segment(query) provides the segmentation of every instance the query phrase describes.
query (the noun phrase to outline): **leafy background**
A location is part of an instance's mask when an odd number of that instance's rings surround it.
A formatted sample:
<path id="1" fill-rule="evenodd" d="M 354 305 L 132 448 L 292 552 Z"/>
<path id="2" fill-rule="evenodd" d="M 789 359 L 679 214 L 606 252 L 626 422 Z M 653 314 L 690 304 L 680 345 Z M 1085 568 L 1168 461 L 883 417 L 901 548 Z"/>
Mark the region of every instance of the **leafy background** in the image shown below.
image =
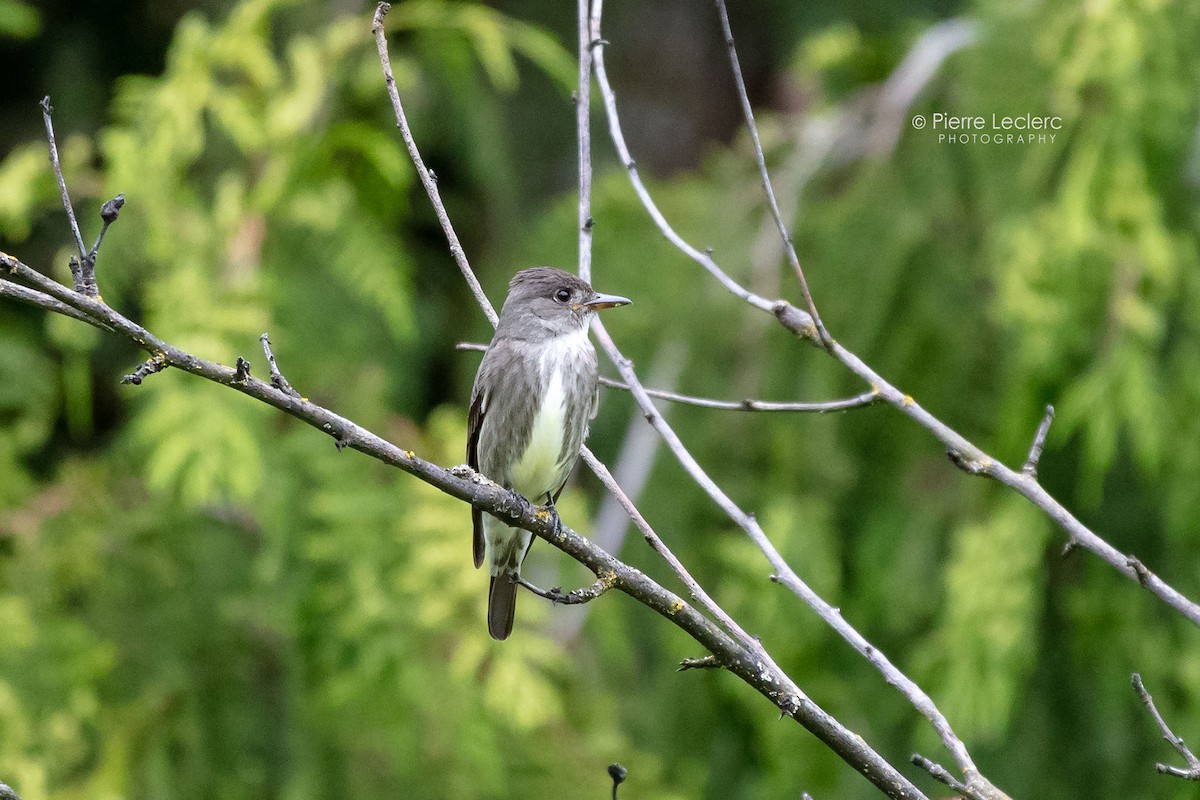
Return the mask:
<path id="1" fill-rule="evenodd" d="M 594 604 L 581 622 L 526 598 L 514 638 L 499 646 L 485 636 L 483 578 L 470 567 L 466 508 L 240 396 L 169 371 L 136 388 L 117 384 L 141 356 L 72 321 L 9 303 L 0 308 L 0 777 L 27 798 L 607 797 L 607 763 L 627 765 L 626 798 L 876 797 L 873 788 L 728 675 L 672 671 L 696 647 L 641 607 L 615 596 Z M 1147 1 L 1013 4 L 992 0 L 830 6 L 755 0 L 731 9 L 765 139 L 816 297 L 835 336 L 941 417 L 1009 463 L 1019 463 L 1046 402 L 1060 409 L 1042 465 L 1043 483 L 1086 521 L 1193 598 L 1200 594 L 1200 365 L 1196 214 L 1200 6 Z M 8 77 L 0 90 L 0 246 L 63 279 L 69 245 L 41 137 L 37 99 L 52 95 L 67 174 L 88 236 L 96 235 L 98 203 L 121 190 L 129 200 L 100 257 L 103 297 L 179 346 L 224 362 L 246 354 L 261 372 L 256 337 L 269 330 L 287 376 L 308 395 L 445 465 L 461 462 L 466 396 L 478 355 L 454 351 L 455 341 L 487 338 L 396 137 L 369 34 L 368 5 L 261 0 L 70 5 L 0 0 L 0 44 Z M 1154 775 L 1152 761 L 1171 757 L 1127 685 L 1138 669 L 1179 733 L 1200 738 L 1200 638 L 1194 628 L 1091 556 L 1059 557 L 1063 536 L 1016 497 L 956 472 L 926 433 L 885 407 L 831 416 L 750 416 L 676 407 L 669 415 L 695 454 L 763 524 L 795 568 L 935 697 L 988 775 L 1016 797 L 1188 798 L 1191 786 Z M 573 16 L 561 3 L 410 1 L 389 16 L 399 89 L 467 248 L 494 300 L 519 265 L 574 263 Z M 608 62 L 635 154 L 677 228 L 762 293 L 796 297 L 792 277 L 764 229 L 763 203 L 709 7 L 677 1 L 607 7 Z M 633 196 L 597 121 L 596 285 L 636 299 L 609 327 L 640 366 L 672 362 L 682 390 L 720 397 L 829 398 L 862 390 L 845 373 L 721 291 L 657 234 Z M 790 595 L 766 581 L 767 564 L 666 457 L 657 458 L 642 504 L 653 525 L 810 694 L 898 764 L 915 750 L 945 759 L 916 713 Z M 891 72 L 923 31 L 954 15 L 977 21 L 980 41 L 952 58 L 913 108 L 924 114 L 1059 114 L 1065 125 L 1053 145 L 950 145 L 905 125 L 895 149 L 806 172 L 806 124 L 836 118 Z M 637 416 L 628 397 L 609 392 L 592 434 L 594 449 L 611 460 Z M 603 496 L 583 475 L 564 499 L 564 516 L 586 532 Z M 537 546 L 530 567 L 548 583 L 582 581 L 579 569 Z M 632 536 L 620 555 L 668 582 L 664 568 Z"/>

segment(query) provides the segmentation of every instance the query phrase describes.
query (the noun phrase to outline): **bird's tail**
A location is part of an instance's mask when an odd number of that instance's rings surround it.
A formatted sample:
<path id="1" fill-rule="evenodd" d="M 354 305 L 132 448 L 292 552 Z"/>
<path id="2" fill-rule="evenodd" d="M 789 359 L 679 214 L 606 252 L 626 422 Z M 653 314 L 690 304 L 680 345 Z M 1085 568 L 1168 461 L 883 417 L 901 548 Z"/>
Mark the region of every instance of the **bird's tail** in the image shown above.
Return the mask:
<path id="1" fill-rule="evenodd" d="M 497 640 L 504 640 L 510 635 L 513 625 L 518 584 L 509 576 L 505 574 L 491 577 L 488 604 L 488 629 L 491 636 Z"/>

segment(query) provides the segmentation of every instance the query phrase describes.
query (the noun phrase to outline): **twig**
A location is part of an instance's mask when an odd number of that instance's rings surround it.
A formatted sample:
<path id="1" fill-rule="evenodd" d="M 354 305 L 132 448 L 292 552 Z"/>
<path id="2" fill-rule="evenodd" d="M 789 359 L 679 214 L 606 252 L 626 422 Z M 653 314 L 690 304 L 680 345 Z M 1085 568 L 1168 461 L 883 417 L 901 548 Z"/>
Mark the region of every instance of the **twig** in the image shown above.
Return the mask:
<path id="1" fill-rule="evenodd" d="M 919 754 L 914 753 L 910 759 L 913 764 L 925 770 L 934 778 L 970 800 L 988 800 L 969 786 L 961 782 L 942 766 Z"/>
<path id="2" fill-rule="evenodd" d="M 613 782 L 612 795 L 612 800 L 617 800 L 618 786 L 624 782 L 627 776 L 627 769 L 618 763 L 613 763 L 608 768 L 608 773 Z"/>
<path id="3" fill-rule="evenodd" d="M 615 499 L 619 502 L 653 548 L 663 556 L 694 599 L 712 613 L 742 644 L 757 648 L 760 644 L 741 629 L 707 594 L 656 534 L 633 502 L 617 483 L 605 465 L 584 445 L 580 448 L 583 460 Z M 391 76 L 390 62 L 382 20 L 390 5 L 381 2 L 377 8 L 373 22 L 373 30 L 385 76 Z M 401 102 L 393 80 L 388 80 L 389 93 L 401 132 L 409 131 Z M 495 313 L 485 295 L 481 291 L 475 293 L 476 300 L 488 315 L 494 327 L 497 321 Z M 457 242 L 449 217 L 439 213 L 444 234 L 449 241 Z M 423 170 L 415 143 L 410 133 L 405 139 L 410 155 L 418 166 L 419 171 Z M 478 286 L 473 271 L 463 255 L 459 265 L 471 286 Z M 441 208 L 435 184 L 427 184 L 426 189 L 432 203 Z M 459 349 L 486 349 L 486 345 L 472 344 L 460 344 Z M 580 243 L 590 247 L 591 238 L 584 238 Z M 598 19 L 592 26 L 598 29 Z M 593 49 L 588 41 L 586 49 Z"/>
<path id="4" fill-rule="evenodd" d="M 925 798 L 917 788 L 859 737 L 851 732 L 804 695 L 771 659 L 756 642 L 749 651 L 743 647 L 742 653 L 758 664 L 760 679 L 777 686 L 775 690 L 764 694 L 778 707 L 805 727 L 890 797 Z M 389 6 L 380 2 L 375 15 L 373 26 L 378 50 L 397 120 L 404 134 L 408 129 L 399 97 L 392 78 L 382 19 Z M 603 467 L 585 447 L 580 451 L 593 471 Z M 444 231 L 450 241 L 456 241 L 449 219 L 439 212 Z M 464 257 L 458 264 L 468 281 L 477 284 Z M 416 148 L 409 134 L 405 137 L 410 153 L 421 172 Z M 440 204 L 434 185 L 423 181 L 435 207 Z M 593 5 L 594 29 L 599 29 L 599 3 Z M 484 308 L 490 308 L 486 298 L 478 291 L 476 298 Z M 637 512 L 631 501 L 626 511 Z M 728 618 L 714 602 L 712 607 Z M 495 326 L 494 310 L 489 317 Z M 602 48 L 594 47 L 597 57 Z M 736 624 L 729 620 L 737 631 Z"/>
<path id="5" fill-rule="evenodd" d="M 659 389 L 645 388 L 646 393 L 651 397 L 676 403 L 710 409 L 761 412 L 826 413 L 865 407 L 875 404 L 878 400 L 878 395 L 873 392 L 865 392 L 854 397 L 839 400 L 818 402 L 768 401 L 752 399 L 745 399 L 738 401 L 728 401 L 697 397 Z M 601 377 L 601 383 L 608 387 L 628 391 L 632 391 L 629 385 L 615 380 Z"/>
<path id="6" fill-rule="evenodd" d="M 1162 774 L 1167 774 L 1193 781 L 1200 781 L 1200 759 L 1195 756 L 1184 742 L 1183 738 L 1174 734 L 1156 707 L 1150 694 L 1145 688 L 1139 673 L 1133 673 L 1131 677 L 1132 686 L 1154 719 L 1163 737 L 1187 763 L 1188 767 L 1184 769 L 1159 762 L 1155 766 L 1157 771 Z"/>
<path id="7" fill-rule="evenodd" d="M 80 312 L 43 293 L 25 287 L 0 278 L 0 297 L 7 297 L 90 324 L 103 330 L 111 330 L 102 324 L 96 322 Z"/>
<path id="8" fill-rule="evenodd" d="M 593 325 L 598 340 L 629 388 L 648 421 L 660 434 L 683 468 L 723 511 L 742 528 L 764 554 L 781 582 L 818 613 L 821 618 L 861 654 L 927 718 L 969 782 L 996 798 L 1006 796 L 981 774 L 964 744 L 928 695 L 842 617 L 840 610 L 830 605 L 807 585 L 784 560 L 752 515 L 745 512 L 713 481 L 654 407 L 648 394 L 641 385 L 628 360 L 622 357 L 600 320 Z M 739 286 L 713 263 L 709 271 L 736 294 L 757 307 L 771 311 L 783 325 L 800 334 L 815 338 L 815 321 L 806 313 L 783 301 L 766 301 Z M 620 154 L 628 156 L 616 111 L 615 97 L 604 73 L 603 52 L 597 50 L 595 64 L 597 78 L 609 115 L 610 131 Z M 634 169 L 630 168 L 630 177 L 647 210 L 667 236 L 707 269 L 712 259 L 706 255 L 702 257 L 674 233 L 651 200 Z M 598 0 L 593 5 L 593 19 L 599 20 Z M 878 394 L 877 383 L 869 381 L 872 396 Z M 826 346 L 833 352 L 841 346 L 831 340 Z M 751 298 L 762 300 L 761 305 Z"/>
<path id="9" fill-rule="evenodd" d="M 103 204 L 100 213 L 102 221 L 102 227 L 92 248 L 85 259 L 85 262 L 89 263 L 94 267 L 103 238 L 111 224 L 116 221 L 125 202 L 125 197 L 122 192 Z"/>
<path id="10" fill-rule="evenodd" d="M 848 398 L 830 401 L 769 401 L 754 399 L 731 401 L 692 396 L 671 391 L 646 387 L 645 391 L 650 397 L 680 404 L 717 410 L 728 410 L 764 412 L 824 413 L 854 409 L 876 404 L 880 400 L 878 392 L 870 391 Z M 629 384 L 600 375 L 599 382 L 609 388 L 631 391 Z M 487 345 L 475 343 L 459 342 L 455 348 L 464 351 L 486 351 Z"/>
<path id="11" fill-rule="evenodd" d="M 650 478 L 661 442 L 655 431 L 644 425 L 640 412 L 634 410 L 610 471 L 612 482 L 621 495 L 608 491 L 593 518 L 590 536 L 593 542 L 619 558 L 633 520 L 625 508 L 635 507 Z M 660 382 L 674 383 L 684 360 L 669 347 L 659 351 L 650 373 Z M 561 643 L 568 643 L 578 636 L 588 616 L 589 608 L 585 606 L 572 615 L 562 615 L 556 624 L 554 638 Z"/>
<path id="12" fill-rule="evenodd" d="M 835 752 L 895 798 L 921 800 L 926 797 L 860 738 L 807 698 L 782 691 L 774 671 L 767 672 L 762 661 L 688 603 L 641 572 L 616 559 L 561 523 L 556 525 L 540 508 L 464 466 L 446 469 L 397 446 L 332 411 L 301 398 L 295 397 L 246 373 L 240 379 L 235 368 L 211 362 L 174 347 L 102 303 L 59 284 L 7 254 L 0 254 L 0 268 L 78 311 L 89 316 L 171 366 L 228 387 L 278 409 L 322 431 L 339 437 L 339 442 L 408 473 L 450 495 L 474 505 L 506 523 L 533 532 L 598 575 L 613 574 L 612 585 L 675 624 L 722 661 L 729 670 L 815 734 Z"/>
<path id="13" fill-rule="evenodd" d="M 298 397 L 301 395 L 290 384 L 277 367 L 276 359 L 272 351 L 267 332 L 260 336 L 261 345 L 268 363 L 271 383 L 274 387 L 292 396 Z"/>
<path id="14" fill-rule="evenodd" d="M 598 340 L 614 364 L 625 379 L 627 388 L 632 392 L 647 419 L 660 433 L 682 462 L 689 459 L 698 468 L 658 411 L 654 407 L 633 371 L 631 362 L 622 355 L 607 333 L 601 321 L 595 318 L 592 324 Z M 761 657 L 769 668 L 787 682 L 787 690 L 799 695 L 800 691 L 782 669 L 778 667 L 757 638 L 749 637 L 721 607 L 707 598 L 700 586 L 692 578 L 693 596 L 699 597 L 705 607 L 726 625 L 727 630 L 733 632 L 750 651 Z M 592 40 L 598 82 L 603 68 L 600 32 L 600 23 L 602 8 L 602 0 L 593 0 L 589 24 Z M 647 525 L 640 524 L 647 541 L 668 561 L 685 582 L 691 577 L 666 546 Z M 878 781 L 879 776 L 864 772 L 863 774 L 886 793 L 891 793 L 889 785 L 894 779 L 890 776 L 883 782 Z M 637 523 L 641 516 L 631 503 L 626 510 Z M 631 159 L 626 164 L 632 177 L 637 178 L 636 168 Z M 894 775 L 899 776 L 887 761 L 883 762 Z M 581 60 L 585 58 L 585 46 L 581 41 Z M 589 458 L 589 466 L 594 459 L 585 448 L 585 456 Z M 591 201 L 581 198 L 581 208 Z M 582 139 L 585 126 L 581 125 L 579 134 Z M 823 340 L 828 347 L 829 339 L 826 333 Z M 581 193 L 591 188 L 581 185 Z M 696 473 L 692 472 L 693 479 L 700 480 Z M 701 470 L 700 475 L 707 479 Z M 590 238 L 585 242 L 590 245 Z M 712 487 L 717 487 L 709 481 Z"/>
<path id="15" fill-rule="evenodd" d="M 764 153 L 743 77 L 724 0 L 715 0 L 716 6 L 729 56 L 733 75 L 743 113 L 753 144 L 763 187 L 773 216 L 784 244 L 790 262 L 796 274 L 808 312 L 815 326 L 818 338 L 823 347 L 828 350 L 832 348 L 832 341 L 819 316 L 791 237 L 780 211 L 766 165 Z"/>
<path id="16" fill-rule="evenodd" d="M 854 354 L 835 341 L 829 353 L 846 368 L 880 393 L 881 399 L 911 418 L 931 433 L 952 455 L 954 462 L 971 474 L 989 477 L 1017 491 L 1062 528 L 1069 538 L 1068 546 L 1084 548 L 1148 590 L 1166 604 L 1200 627 L 1200 607 L 1149 571 L 1141 574 L 1129 564 L 1126 556 L 1084 525 L 1034 480 L 1020 472 L 1010 469 L 968 441 L 960 434 L 923 409 L 914 399 L 886 381 Z M 648 213 L 667 239 L 706 270 L 732 294 L 758 309 L 773 314 L 782 326 L 799 336 L 814 339 L 816 332 L 811 316 L 784 300 L 770 300 L 748 290 L 724 272 L 708 253 L 702 253 L 681 238 L 666 220 L 638 175 L 622 132 L 614 95 L 604 70 L 603 49 L 595 52 L 594 68 L 608 118 L 610 133 L 619 156 L 627 165 L 632 187 Z"/>
<path id="17" fill-rule="evenodd" d="M 706 270 L 733 294 L 761 310 L 773 313 L 775 302 L 762 297 L 746 289 L 724 272 L 708 252 L 698 250 L 683 239 L 670 225 L 654 201 L 641 178 L 635 162 L 626 143 L 617 113 L 615 95 L 609 82 L 604 64 L 604 47 L 595 47 L 593 51 L 593 68 L 606 113 L 610 134 L 619 158 L 624 165 L 636 193 L 656 225 L 668 240 Z M 594 30 L 598 28 L 602 4 L 599 0 L 593 0 L 591 12 Z"/>
<path id="18" fill-rule="evenodd" d="M 712 656 L 708 655 L 706 656 L 681 659 L 677 672 L 681 672 L 696 669 L 717 669 L 724 666 Z"/>
<path id="19" fill-rule="evenodd" d="M 611 575 L 602 575 L 599 579 L 589 586 L 580 588 L 564 593 L 559 586 L 546 590 L 542 589 L 523 578 L 518 577 L 516 582 L 523 587 L 538 596 L 560 605 L 571 605 L 584 604 L 599 597 L 612 588 L 613 582 Z"/>
<path id="20" fill-rule="evenodd" d="M 1054 415 L 1054 407 L 1047 404 L 1043 418 L 1036 432 L 1025 463 L 1022 468 L 1022 473 L 1036 479 L 1037 475 L 1037 468 Z"/>
<path id="21" fill-rule="evenodd" d="M 742 528 L 764 554 L 776 574 L 776 580 L 792 591 L 862 655 L 929 720 L 969 781 L 985 784 L 992 789 L 975 765 L 964 744 L 953 731 L 948 721 L 925 692 L 892 663 L 878 648 L 871 644 L 841 615 L 840 611 L 824 600 L 799 577 L 770 541 L 754 516 L 743 511 L 716 483 L 698 463 L 670 426 L 654 408 L 648 395 L 640 385 L 630 363 L 620 355 L 602 323 L 598 321 L 594 326 L 598 341 L 630 386 L 634 397 L 649 422 L 660 434 L 683 468 L 729 518 Z M 997 798 L 1004 796 L 995 789 Z"/>
<path id="22" fill-rule="evenodd" d="M 438 191 L 436 179 L 424 163 L 411 132 L 400 100 L 388 54 L 386 36 L 382 20 L 392 6 L 388 3 L 380 2 L 374 14 L 372 28 L 388 93 L 402 138 L 417 171 L 420 180 L 433 205 L 435 213 L 448 239 L 450 252 L 475 298 L 494 328 L 498 321 L 497 313 L 486 296 L 467 259 Z"/>
<path id="23" fill-rule="evenodd" d="M 591 212 L 591 196 L 592 170 L 590 124 L 590 90 L 592 65 L 593 37 L 590 32 L 588 13 L 588 0 L 577 0 L 577 23 L 579 66 L 578 88 L 575 95 L 576 111 L 579 190 L 578 195 L 578 272 L 583 281 L 591 282 L 593 218 Z"/>
<path id="24" fill-rule="evenodd" d="M 154 355 L 141 364 L 134 372 L 124 375 L 121 381 L 122 384 L 140 385 L 146 378 L 167 368 L 168 364 L 163 354 L 159 353 Z"/>
<path id="25" fill-rule="evenodd" d="M 397 447 L 351 421 L 323 407 L 286 392 L 247 373 L 244 362 L 241 376 L 236 368 L 210 362 L 172 346 L 104 304 L 61 285 L 4 253 L 0 265 L 22 279 L 34 283 L 69 307 L 104 324 L 118 334 L 151 353 L 152 359 L 233 389 L 272 406 L 324 432 L 343 430 L 349 446 L 385 463 L 395 466 L 455 497 L 470 502 L 506 522 L 529 530 L 585 565 L 612 586 L 641 600 L 685 630 L 694 629 L 700 642 L 721 657 L 725 663 L 755 679 L 758 668 L 732 639 L 682 600 L 641 573 L 606 554 L 567 526 L 556 526 L 543 511 L 525 499 L 462 466 L 449 470 L 421 459 L 411 451 Z"/>
<path id="26" fill-rule="evenodd" d="M 240 356 L 237 356 L 235 364 L 234 382 L 243 382 L 250 378 L 251 366 L 247 360 Z"/>
<path id="27" fill-rule="evenodd" d="M 50 98 L 47 94 L 40 103 L 49 147 L 49 155 L 53 171 L 57 181 L 62 201 L 77 248 L 78 255 L 81 262 L 86 260 L 87 253 L 69 196 L 67 187 L 60 162 L 52 121 L 52 107 L 50 103 Z M 80 291 L 82 287 L 77 285 L 75 290 Z"/>
<path id="28" fill-rule="evenodd" d="M 745 647 L 762 652 L 763 656 L 768 658 L 757 640 L 745 632 L 708 594 L 654 530 L 628 496 L 616 482 L 607 468 L 585 445 L 581 450 L 582 457 L 608 491 L 622 506 L 651 548 L 662 557 L 687 589 L 692 598 L 707 611 L 732 635 Z"/>

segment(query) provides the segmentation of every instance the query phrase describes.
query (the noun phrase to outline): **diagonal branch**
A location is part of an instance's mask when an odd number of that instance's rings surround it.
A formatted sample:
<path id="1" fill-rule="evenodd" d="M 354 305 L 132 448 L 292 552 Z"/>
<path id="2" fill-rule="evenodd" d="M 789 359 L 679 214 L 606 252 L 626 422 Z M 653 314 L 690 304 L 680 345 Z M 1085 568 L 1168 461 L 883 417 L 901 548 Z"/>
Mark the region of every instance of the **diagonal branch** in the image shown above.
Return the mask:
<path id="1" fill-rule="evenodd" d="M 692 595 L 729 630 L 746 642 L 752 642 L 752 638 L 742 632 L 704 592 L 673 555 L 669 553 L 629 498 L 618 486 L 607 469 L 585 446 L 580 449 L 585 462 L 627 511 L 649 540 L 657 540 L 669 564 Z M 390 8 L 389 3 L 380 3 L 375 13 L 372 27 L 389 94 L 404 141 L 418 172 L 424 176 L 428 174 L 410 131 L 399 94 L 392 76 L 383 19 Z M 477 302 L 495 327 L 498 318 L 490 302 L 483 292 L 464 252 L 460 246 L 434 180 L 425 180 L 423 176 L 422 183 L 432 204 L 438 211 L 438 216 L 456 261 L 471 287 Z M 590 247 L 590 236 L 581 237 L 581 244 Z M 584 209 L 586 213 L 591 213 L 585 201 Z M 590 176 L 590 167 L 586 171 L 580 170 Z"/>
<path id="2" fill-rule="evenodd" d="M 782 216 L 768 172 L 763 149 L 744 81 L 724 0 L 714 0 L 720 21 L 742 110 L 753 145 L 762 183 L 771 212 L 793 269 L 796 274 L 808 312 L 814 323 L 818 339 L 825 349 L 831 349 L 832 341 L 819 316 L 790 234 Z"/>
<path id="3" fill-rule="evenodd" d="M 775 571 L 773 578 L 794 592 L 885 677 L 888 683 L 896 687 L 932 725 L 968 781 L 990 797 L 1003 798 L 1004 794 L 983 777 L 962 741 L 954 732 L 948 721 L 927 694 L 900 670 L 876 647 L 870 644 L 841 614 L 839 610 L 824 600 L 799 577 L 773 545 L 753 515 L 742 510 L 712 479 L 698 463 L 662 416 L 655 410 L 648 394 L 639 382 L 630 362 L 622 356 L 598 320 L 595 326 L 598 340 L 620 373 L 649 422 L 660 434 L 683 468 L 710 497 L 750 538 L 759 548 Z M 816 324 L 803 312 L 781 301 L 764 301 L 764 310 L 770 309 L 785 326 L 792 322 L 795 330 L 815 339 L 821 339 Z M 604 74 L 602 54 L 598 47 L 595 69 L 609 115 L 610 128 L 619 151 L 627 152 L 616 114 L 615 98 Z M 662 218 L 631 167 L 630 175 L 651 216 Z M 598 31 L 601 0 L 593 0 L 593 27 Z M 751 293 L 743 289 L 736 293 L 755 306 Z M 679 238 L 664 221 L 660 226 L 669 237 Z M 704 266 L 713 260 L 706 254 L 696 260 Z M 725 274 L 717 268 L 708 270 L 719 279 Z M 831 350 L 838 345 L 829 339 L 825 346 Z M 873 398 L 878 391 L 873 383 L 870 394 Z M 686 247 L 684 252 L 695 253 L 694 248 Z M 764 171 L 764 181 L 770 189 Z"/>
<path id="4" fill-rule="evenodd" d="M 383 18 L 391 8 L 389 3 L 380 3 L 374 14 L 372 28 L 375 38 L 388 93 L 402 138 L 413 162 L 423 187 L 430 199 L 439 222 L 448 239 L 450 252 L 476 300 L 493 326 L 498 323 L 498 315 L 488 299 L 467 260 L 460 242 L 436 186 L 436 178 L 424 163 L 414 139 L 401 103 L 387 51 L 386 38 L 383 27 Z"/>
<path id="5" fill-rule="evenodd" d="M 593 0 L 591 15 L 593 20 L 592 28 L 597 31 L 597 38 L 593 40 L 593 68 L 606 112 L 610 134 L 619 158 L 626 169 L 634 189 L 646 210 L 660 230 L 668 240 L 706 270 L 730 292 L 751 305 L 764 311 L 774 313 L 774 308 L 779 301 L 771 301 L 748 290 L 723 271 L 708 251 L 702 251 L 692 246 L 672 228 L 651 196 L 642 179 L 624 137 L 617 114 L 615 95 L 609 83 L 604 64 L 604 40 L 598 38 L 599 24 L 603 0 Z"/>
<path id="6" fill-rule="evenodd" d="M 941 765 L 919 754 L 913 754 L 910 759 L 911 763 L 923 769 L 936 779 L 961 795 L 962 800 L 988 800 L 988 796 L 981 793 L 956 778 Z"/>
<path id="7" fill-rule="evenodd" d="M 1156 763 L 1156 770 L 1162 774 L 1167 774 L 1193 781 L 1200 781 L 1200 761 L 1187 746 L 1183 738 L 1174 734 L 1158 710 L 1149 692 L 1145 688 L 1139 673 L 1133 673 L 1131 677 L 1132 686 L 1156 723 L 1163 737 L 1185 761 L 1189 766 L 1185 769 L 1162 763 Z"/>
<path id="8" fill-rule="evenodd" d="M 757 641 L 746 637 L 755 647 L 742 653 L 752 653 L 761 678 L 777 687 L 772 699 L 789 716 L 797 720 L 847 762 L 890 797 L 925 798 L 923 794 L 889 763 L 867 745 L 863 739 L 847 729 L 812 703 L 773 661 Z M 374 17 L 373 30 L 393 107 L 410 152 L 419 171 L 423 168 L 415 144 L 411 138 L 391 73 L 383 18 L 391 6 L 387 3 L 379 3 Z M 693 580 L 705 607 L 728 623 L 731 630 L 740 632 L 740 628 L 714 603 L 707 597 Z M 454 251 L 456 260 L 474 287 L 478 285 L 459 249 Z M 435 183 L 422 180 L 434 206 L 441 209 Z M 604 479 L 597 467 L 601 463 L 583 447 L 584 460 Z M 456 241 L 448 219 L 439 214 L 445 233 L 452 242 Z M 590 247 L 590 236 L 582 235 L 590 225 L 581 225 L 580 247 Z M 581 38 L 581 48 L 599 50 L 599 41 L 584 43 Z M 641 516 L 630 501 L 626 509 L 636 520 Z M 586 200 L 581 200 L 581 216 L 591 212 Z M 490 307 L 480 291 L 476 296 L 485 309 Z M 686 572 L 679 563 L 677 573 L 686 582 Z M 590 28 L 598 30 L 599 14 Z M 652 533 L 647 524 L 642 531 L 649 537 Z M 618 498 L 625 496 L 613 482 Z M 819 710 L 819 716 L 809 712 L 814 709 Z M 580 3 L 581 14 L 586 6 Z"/>
<path id="9" fill-rule="evenodd" d="M 665 419 L 658 413 L 645 390 L 641 386 L 629 360 L 623 357 L 601 323 L 597 321 L 594 326 L 598 341 L 628 384 L 635 399 L 649 422 L 660 434 L 685 471 L 729 518 L 743 530 L 763 553 L 775 572 L 773 579 L 790 589 L 885 677 L 888 683 L 896 687 L 922 715 L 928 719 L 968 780 L 994 792 L 993 797 L 1002 798 L 1004 794 L 986 781 L 973 761 L 965 745 L 954 732 L 948 721 L 925 692 L 892 663 L 878 648 L 871 644 L 843 617 L 839 609 L 828 603 L 800 578 L 773 545 L 753 515 L 742 510 L 707 473 L 695 459 Z"/>
<path id="10" fill-rule="evenodd" d="M 881 399 L 911 418 L 928 431 L 945 447 L 953 462 L 969 474 L 989 477 L 1017 491 L 1063 529 L 1069 538 L 1068 545 L 1081 547 L 1096 555 L 1122 574 L 1136 582 L 1193 623 L 1200 627 L 1200 607 L 1161 579 L 1137 559 L 1120 552 L 1075 517 L 1031 476 L 1012 470 L 968 441 L 960 434 L 919 406 L 912 398 L 889 383 L 854 354 L 835 341 L 828 352 L 847 369 L 880 393 Z M 626 164 L 632 186 L 648 213 L 667 239 L 715 278 L 732 294 L 758 309 L 773 314 L 784 328 L 799 336 L 819 341 L 815 324 L 810 314 L 781 299 L 771 300 L 751 292 L 727 274 L 708 253 L 702 253 L 684 240 L 669 224 L 639 177 L 622 131 L 614 94 L 605 72 L 602 48 L 596 48 L 594 63 L 598 85 L 608 117 L 609 130 L 619 157 Z"/>
<path id="11" fill-rule="evenodd" d="M 280 371 L 270 344 L 269 338 L 267 333 L 263 333 L 260 338 L 261 345 L 268 363 L 270 377 L 272 386 L 292 396 L 300 396 L 298 392 L 294 389 Z"/>
<path id="12" fill-rule="evenodd" d="M 40 103 L 48 143 L 50 160 L 60 193 L 62 203 L 68 218 L 71 231 L 75 241 L 80 262 L 86 261 L 88 251 L 85 246 L 70 198 L 60 162 L 56 139 L 54 133 L 52 118 L 52 107 L 50 103 L 50 98 L 47 94 Z"/>
<path id="13" fill-rule="evenodd" d="M 0 297 L 7 297 L 90 324 L 103 330 L 111 330 L 106 326 L 98 323 L 84 314 L 54 298 L 41 292 L 33 290 L 7 280 L 0 279 Z"/>
<path id="14" fill-rule="evenodd" d="M 326 408 L 231 367 L 200 358 L 166 342 L 103 303 L 58 284 L 8 254 L 0 253 L 0 270 L 33 284 L 98 327 L 106 327 L 167 365 L 224 386 L 261 401 L 339 439 L 349 447 L 410 474 L 448 494 L 472 504 L 510 524 L 525 528 L 574 558 L 612 586 L 639 600 L 672 621 L 720 658 L 733 672 L 757 680 L 758 667 L 741 647 L 689 604 L 635 569 L 615 559 L 566 526 L 555 527 L 549 516 L 527 499 L 501 487 L 464 466 L 448 469 L 427 461 Z M 798 703 L 796 698 L 783 698 L 773 686 L 759 680 L 759 688 L 790 709 Z M 804 708 L 816 708 L 809 702 Z"/>
<path id="15" fill-rule="evenodd" d="M 600 578 L 611 574 L 611 585 L 655 611 L 688 634 L 717 657 L 732 672 L 819 737 L 823 742 L 879 785 L 887 785 L 889 797 L 918 799 L 926 797 L 861 740 L 801 693 L 782 690 L 776 674 L 765 670 L 761 661 L 691 605 L 644 574 L 608 554 L 568 527 L 553 524 L 549 515 L 523 497 L 505 489 L 464 466 L 446 469 L 391 443 L 333 411 L 293 395 L 238 369 L 206 360 L 171 345 L 99 301 L 58 284 L 8 254 L 0 253 L 0 271 L 37 286 L 39 290 L 86 316 L 98 327 L 105 326 L 171 367 L 196 375 L 259 400 L 335 437 L 340 447 L 349 447 L 406 472 L 456 498 L 464 500 L 507 523 L 528 530 L 581 563 Z"/>

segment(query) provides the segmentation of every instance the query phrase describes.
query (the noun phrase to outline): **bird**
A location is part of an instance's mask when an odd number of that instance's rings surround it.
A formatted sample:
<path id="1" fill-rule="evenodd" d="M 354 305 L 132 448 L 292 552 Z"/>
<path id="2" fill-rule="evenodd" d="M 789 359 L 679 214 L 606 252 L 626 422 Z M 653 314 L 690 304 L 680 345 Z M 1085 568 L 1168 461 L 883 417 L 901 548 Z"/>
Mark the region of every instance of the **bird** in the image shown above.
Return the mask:
<path id="1" fill-rule="evenodd" d="M 518 271 L 511 280 L 494 335 L 477 370 L 471 394 L 466 453 L 469 468 L 547 508 L 560 525 L 554 506 L 576 461 L 599 403 L 597 357 L 588 335 L 591 317 L 596 311 L 630 304 L 626 297 L 598 293 L 577 275 L 549 267 L 534 267 Z M 505 640 L 512 631 L 520 567 L 532 542 L 532 534 L 472 508 L 474 567 L 487 563 L 490 574 L 487 621 L 489 634 L 496 640 Z"/>

